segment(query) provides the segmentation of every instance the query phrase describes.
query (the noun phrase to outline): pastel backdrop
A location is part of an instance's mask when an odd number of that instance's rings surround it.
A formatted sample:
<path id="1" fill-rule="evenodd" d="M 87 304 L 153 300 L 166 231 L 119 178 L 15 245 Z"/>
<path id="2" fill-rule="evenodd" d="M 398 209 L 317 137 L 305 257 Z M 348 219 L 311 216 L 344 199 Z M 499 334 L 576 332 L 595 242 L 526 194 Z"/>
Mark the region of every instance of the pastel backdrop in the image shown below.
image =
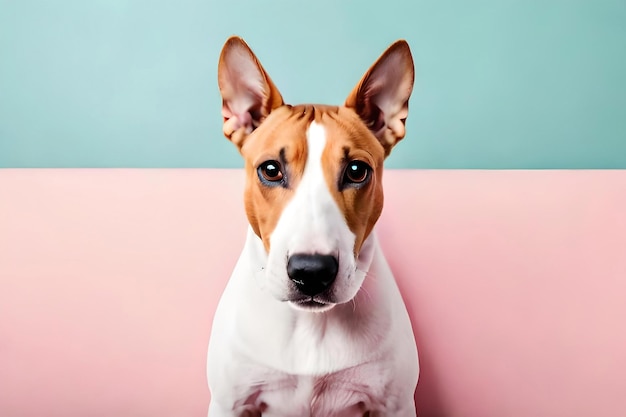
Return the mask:
<path id="1" fill-rule="evenodd" d="M 0 167 L 240 167 L 239 155 L 221 136 L 220 101 L 216 85 L 216 61 L 224 40 L 234 33 L 247 39 L 289 102 L 341 103 L 368 66 L 395 38 L 407 38 L 412 48 L 417 66 L 417 82 L 409 116 L 407 139 L 387 163 L 391 168 L 626 168 L 626 3 L 621 0 L 404 0 L 318 0 L 314 2 L 233 0 L 59 0 L 0 0 Z"/>
<path id="2" fill-rule="evenodd" d="M 230 34 L 240 34 L 250 43 L 289 102 L 341 102 L 369 65 L 394 39 L 406 38 L 411 44 L 418 71 L 406 138 L 392 153 L 387 167 L 398 168 L 385 173 L 386 206 L 376 230 L 409 308 L 420 353 L 421 374 L 416 396 L 419 417 L 626 416 L 626 332 L 626 138 L 626 3 L 622 0 L 459 0 L 371 1 L 57 0 L 0 0 L 0 168 L 0 240 L 0 417 L 205 416 L 209 398 L 205 374 L 209 330 L 215 306 L 241 248 L 247 225 L 241 202 L 242 170 L 241 159 L 222 135 L 216 64 L 221 45 Z"/>

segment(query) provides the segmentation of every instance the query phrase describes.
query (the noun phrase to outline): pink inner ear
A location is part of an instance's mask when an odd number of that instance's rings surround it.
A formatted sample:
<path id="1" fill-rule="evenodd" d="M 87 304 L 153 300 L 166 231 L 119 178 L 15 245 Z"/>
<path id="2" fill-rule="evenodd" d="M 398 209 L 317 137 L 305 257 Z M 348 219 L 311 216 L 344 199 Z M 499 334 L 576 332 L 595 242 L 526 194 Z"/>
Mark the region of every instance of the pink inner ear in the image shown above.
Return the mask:
<path id="1" fill-rule="evenodd" d="M 385 119 L 383 111 L 375 104 L 371 104 L 370 107 L 371 108 L 370 115 L 371 124 L 368 126 L 373 132 L 377 132 L 385 127 Z"/>
<path id="2" fill-rule="evenodd" d="M 249 112 L 243 113 L 239 115 L 232 114 L 226 107 L 223 107 L 222 113 L 224 117 L 223 132 L 225 136 L 230 137 L 234 132 L 238 130 L 242 127 L 246 127 L 246 133 L 250 133 L 253 129 L 253 125 L 252 118 Z"/>
<path id="3" fill-rule="evenodd" d="M 413 69 L 407 66 L 406 59 L 399 53 L 393 53 L 388 56 L 378 64 L 370 76 L 368 81 L 367 92 L 371 100 L 383 113 L 385 123 L 389 125 L 392 118 L 397 118 L 399 112 L 405 105 L 411 93 L 413 81 Z"/>
<path id="4" fill-rule="evenodd" d="M 223 100 L 222 114 L 224 118 L 224 132 L 227 136 L 244 126 L 248 134 L 253 128 L 253 118 L 251 112 L 264 105 L 269 94 L 268 87 L 261 68 L 254 57 L 244 44 L 234 43 L 224 51 L 218 71 L 218 81 Z"/>
<path id="5" fill-rule="evenodd" d="M 398 140 L 402 139 L 405 135 L 405 123 L 408 113 L 408 101 L 412 91 L 414 76 L 413 60 L 407 42 L 399 41 L 389 47 L 368 71 L 357 87 L 346 100 L 346 106 L 354 108 L 361 118 L 384 146 L 387 154 Z"/>
<path id="6" fill-rule="evenodd" d="M 234 37 L 227 41 L 222 52 L 218 68 L 218 82 L 223 101 L 222 114 L 224 118 L 224 135 L 234 141 L 232 135 L 236 132 L 244 133 L 244 137 L 253 131 L 273 109 L 283 104 L 282 96 L 273 83 L 251 50 L 242 39 Z M 238 141 L 243 138 L 239 137 Z"/>

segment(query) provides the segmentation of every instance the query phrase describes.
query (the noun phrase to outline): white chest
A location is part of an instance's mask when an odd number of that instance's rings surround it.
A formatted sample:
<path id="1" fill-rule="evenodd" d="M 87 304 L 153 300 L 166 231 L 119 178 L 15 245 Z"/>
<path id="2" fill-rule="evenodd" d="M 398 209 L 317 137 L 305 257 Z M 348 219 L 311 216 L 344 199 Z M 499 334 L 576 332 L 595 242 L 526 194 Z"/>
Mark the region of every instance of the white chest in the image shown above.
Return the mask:
<path id="1" fill-rule="evenodd" d="M 249 383 L 238 385 L 231 402 L 235 405 L 235 416 L 245 411 L 261 412 L 264 417 L 278 416 L 285 417 L 325 417 L 330 416 L 361 417 L 367 410 L 390 411 L 396 408 L 397 398 L 387 394 L 394 391 L 390 387 L 393 381 L 389 366 L 382 363 L 370 363 L 323 376 L 297 376 L 253 366 L 244 366 L 245 374 L 244 379 Z"/>
<path id="2" fill-rule="evenodd" d="M 269 296 L 255 284 L 254 268 L 255 252 L 249 251 L 240 260 L 222 297 L 214 321 L 209 352 L 208 374 L 213 400 L 228 411 L 223 414 L 215 412 L 210 417 L 250 415 L 268 417 L 361 417 L 368 411 L 384 411 L 383 415 L 399 417 L 406 414 L 396 412 L 402 404 L 410 407 L 418 373 L 417 354 L 409 320 L 393 278 L 380 252 L 376 250 L 370 270 L 371 279 L 366 279 L 359 293 L 351 302 L 335 306 L 332 310 L 320 314 L 294 311 L 292 307 Z"/>

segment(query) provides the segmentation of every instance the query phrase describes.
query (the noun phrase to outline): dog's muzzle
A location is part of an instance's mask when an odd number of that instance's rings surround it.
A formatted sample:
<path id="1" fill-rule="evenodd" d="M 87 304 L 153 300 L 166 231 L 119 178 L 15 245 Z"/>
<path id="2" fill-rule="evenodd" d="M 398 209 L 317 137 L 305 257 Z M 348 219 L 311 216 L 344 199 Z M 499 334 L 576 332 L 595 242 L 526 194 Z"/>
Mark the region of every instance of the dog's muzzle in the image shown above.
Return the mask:
<path id="1" fill-rule="evenodd" d="M 338 270 L 338 261 L 333 255 L 309 254 L 294 254 L 289 257 L 287 268 L 287 273 L 290 279 L 296 286 L 299 292 L 309 297 L 313 297 L 326 291 L 332 284 L 335 280 Z"/>

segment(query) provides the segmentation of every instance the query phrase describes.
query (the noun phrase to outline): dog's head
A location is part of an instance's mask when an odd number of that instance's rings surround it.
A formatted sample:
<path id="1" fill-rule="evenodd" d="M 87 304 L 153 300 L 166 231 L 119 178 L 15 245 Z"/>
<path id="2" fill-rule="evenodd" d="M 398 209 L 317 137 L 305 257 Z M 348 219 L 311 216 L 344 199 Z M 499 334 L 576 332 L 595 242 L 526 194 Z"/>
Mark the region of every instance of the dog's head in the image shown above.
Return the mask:
<path id="1" fill-rule="evenodd" d="M 383 204 L 382 175 L 383 161 L 397 142 L 404 137 L 409 98 L 413 87 L 414 73 L 413 61 L 408 44 L 404 41 L 398 41 L 390 46 L 365 74 L 346 100 L 344 106 L 300 105 L 293 106 L 284 104 L 282 96 L 251 50 L 241 38 L 232 37 L 225 43 L 219 60 L 218 81 L 223 101 L 224 135 L 236 145 L 245 160 L 246 173 L 245 208 L 251 227 L 262 241 L 268 256 L 261 282 L 276 298 L 300 309 L 322 311 L 352 300 L 366 277 L 362 267 L 368 255 L 363 245 L 380 215 Z"/>

